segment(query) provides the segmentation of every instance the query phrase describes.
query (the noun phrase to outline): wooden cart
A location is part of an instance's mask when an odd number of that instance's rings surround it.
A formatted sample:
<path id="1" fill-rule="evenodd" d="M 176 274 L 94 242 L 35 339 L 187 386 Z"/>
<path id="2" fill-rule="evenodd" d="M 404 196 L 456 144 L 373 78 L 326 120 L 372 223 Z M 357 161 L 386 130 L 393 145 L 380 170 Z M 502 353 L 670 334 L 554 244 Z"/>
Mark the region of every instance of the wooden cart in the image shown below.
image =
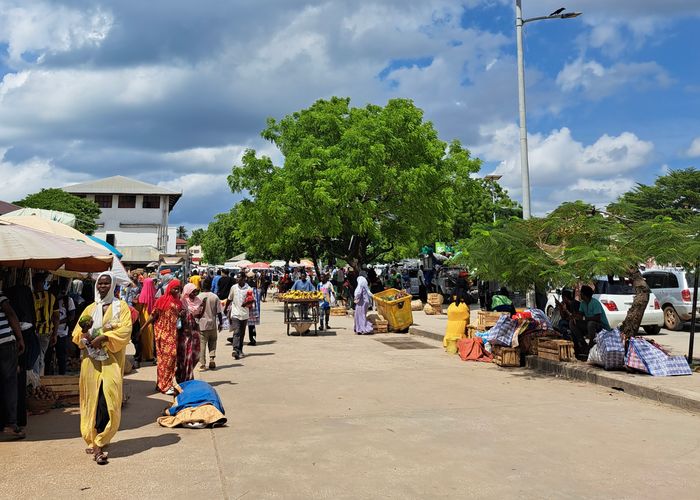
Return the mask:
<path id="1" fill-rule="evenodd" d="M 318 335 L 319 307 L 319 299 L 282 299 L 284 306 L 284 323 L 287 327 L 287 336 L 291 336 L 291 327 L 294 327 L 300 336 L 310 330 L 311 324 L 313 327 L 314 335 Z"/>

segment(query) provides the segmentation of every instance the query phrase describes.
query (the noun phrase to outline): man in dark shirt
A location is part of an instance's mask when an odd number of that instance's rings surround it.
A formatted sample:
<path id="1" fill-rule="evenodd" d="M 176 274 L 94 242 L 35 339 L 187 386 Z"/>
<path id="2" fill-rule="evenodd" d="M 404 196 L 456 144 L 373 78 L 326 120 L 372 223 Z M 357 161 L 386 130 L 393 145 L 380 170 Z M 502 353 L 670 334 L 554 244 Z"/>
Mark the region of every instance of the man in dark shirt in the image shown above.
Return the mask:
<path id="1" fill-rule="evenodd" d="M 217 295 L 220 300 L 224 300 L 228 299 L 232 283 L 229 270 L 223 268 L 222 273 L 220 278 L 217 283 Z"/>

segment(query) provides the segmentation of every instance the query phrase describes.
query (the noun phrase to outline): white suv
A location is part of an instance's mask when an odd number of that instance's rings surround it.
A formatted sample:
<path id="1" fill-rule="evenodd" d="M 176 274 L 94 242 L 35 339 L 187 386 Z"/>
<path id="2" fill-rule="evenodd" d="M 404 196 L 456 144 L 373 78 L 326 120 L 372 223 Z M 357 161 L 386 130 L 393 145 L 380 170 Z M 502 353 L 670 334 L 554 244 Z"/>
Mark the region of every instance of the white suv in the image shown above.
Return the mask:
<path id="1" fill-rule="evenodd" d="M 627 281 L 616 278 L 609 284 L 607 276 L 597 277 L 593 297 L 599 300 L 603 306 L 607 320 L 611 328 L 618 328 L 626 316 L 634 298 L 634 291 L 631 285 Z M 664 323 L 663 311 L 655 295 L 651 294 L 640 325 L 648 335 L 655 335 L 659 333 Z M 560 301 L 560 294 L 550 294 L 547 302 L 546 311 L 550 318 L 556 306 L 555 298 Z"/>
<path id="2" fill-rule="evenodd" d="M 686 272 L 682 269 L 650 269 L 643 273 L 647 283 L 657 297 L 663 310 L 665 328 L 675 331 L 682 329 L 683 322 L 691 320 L 693 295 L 694 275 Z"/>

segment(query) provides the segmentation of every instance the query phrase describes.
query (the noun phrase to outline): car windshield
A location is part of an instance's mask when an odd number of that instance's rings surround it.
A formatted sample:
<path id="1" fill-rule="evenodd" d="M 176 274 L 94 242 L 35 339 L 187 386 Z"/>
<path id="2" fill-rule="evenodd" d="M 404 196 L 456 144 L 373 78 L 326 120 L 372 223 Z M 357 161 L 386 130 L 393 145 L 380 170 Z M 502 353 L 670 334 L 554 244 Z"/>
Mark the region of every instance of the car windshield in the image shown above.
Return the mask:
<path id="1" fill-rule="evenodd" d="M 622 278 L 615 278 L 612 280 L 601 280 L 596 282 L 595 293 L 600 294 L 627 295 L 634 294 L 634 290 L 630 281 Z"/>

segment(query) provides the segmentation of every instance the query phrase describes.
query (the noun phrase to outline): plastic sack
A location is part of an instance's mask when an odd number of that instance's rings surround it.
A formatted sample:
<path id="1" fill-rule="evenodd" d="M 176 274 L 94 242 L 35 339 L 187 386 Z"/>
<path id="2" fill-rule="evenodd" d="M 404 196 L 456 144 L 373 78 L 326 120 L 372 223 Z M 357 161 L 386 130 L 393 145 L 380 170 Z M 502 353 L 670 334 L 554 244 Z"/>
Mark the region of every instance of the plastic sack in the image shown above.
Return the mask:
<path id="1" fill-rule="evenodd" d="M 512 319 L 521 320 L 531 319 L 532 318 L 532 314 L 528 311 L 521 311 L 523 312 L 518 312 L 512 316 Z"/>
<path id="2" fill-rule="evenodd" d="M 691 375 L 692 372 L 684 356 L 669 356 L 663 351 L 641 337 L 632 337 L 629 342 L 628 352 L 625 358 L 625 366 L 629 367 L 654 376 L 674 376 Z"/>
<path id="3" fill-rule="evenodd" d="M 602 361 L 601 366 L 608 370 L 622 369 L 625 365 L 624 359 L 625 355 L 625 349 L 619 329 L 605 330 L 599 332 L 596 336 L 596 345 Z"/>

